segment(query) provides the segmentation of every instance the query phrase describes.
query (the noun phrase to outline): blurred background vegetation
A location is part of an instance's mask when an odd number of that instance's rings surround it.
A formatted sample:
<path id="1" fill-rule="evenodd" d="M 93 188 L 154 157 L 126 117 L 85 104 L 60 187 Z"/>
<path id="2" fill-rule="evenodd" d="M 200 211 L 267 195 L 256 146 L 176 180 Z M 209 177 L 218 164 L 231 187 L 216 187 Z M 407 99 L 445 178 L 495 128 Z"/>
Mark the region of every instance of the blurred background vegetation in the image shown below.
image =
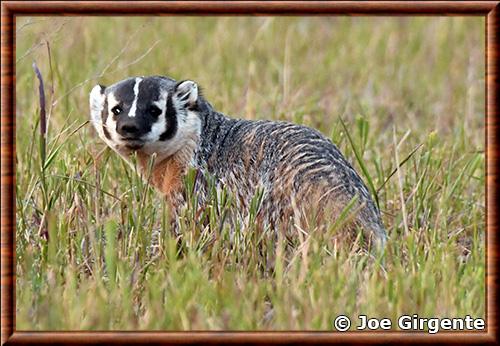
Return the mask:
<path id="1" fill-rule="evenodd" d="M 16 318 L 17 330 L 118 329 L 332 329 L 333 318 L 339 314 L 395 318 L 403 313 L 446 317 L 485 317 L 485 213 L 484 122 L 485 116 L 484 19 L 471 17 L 216 17 L 18 17 L 16 23 L 16 198 L 17 208 L 16 257 L 17 265 Z M 239 118 L 287 120 L 315 127 L 333 140 L 358 170 L 364 164 L 370 174 L 362 176 L 374 185 L 390 239 L 383 261 L 375 259 L 358 247 L 338 248 L 322 237 L 309 237 L 289 260 L 282 255 L 282 238 L 269 249 L 276 253 L 273 273 L 258 271 L 263 264 L 254 246 L 259 242 L 248 228 L 235 245 L 224 236 L 186 219 L 183 242 L 187 252 L 181 256 L 176 251 L 176 241 L 165 227 L 165 203 L 105 146 L 86 122 L 89 116 L 88 95 L 95 83 L 107 85 L 133 75 L 165 75 L 178 79 L 193 79 L 201 85 L 205 97 L 219 111 Z M 39 96 L 33 61 L 44 77 L 49 131 L 44 145 L 39 134 Z M 146 254 L 152 229 L 162 229 L 160 256 L 152 259 Z M 206 237 L 216 238 L 207 251 Z"/>

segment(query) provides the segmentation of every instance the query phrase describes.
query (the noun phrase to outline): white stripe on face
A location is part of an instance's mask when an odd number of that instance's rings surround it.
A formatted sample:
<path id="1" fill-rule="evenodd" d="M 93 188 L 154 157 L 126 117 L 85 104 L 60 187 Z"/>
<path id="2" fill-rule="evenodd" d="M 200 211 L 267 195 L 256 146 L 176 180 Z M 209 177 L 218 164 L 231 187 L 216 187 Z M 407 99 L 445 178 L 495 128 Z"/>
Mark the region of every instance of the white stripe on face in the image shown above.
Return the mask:
<path id="1" fill-rule="evenodd" d="M 135 79 L 134 92 L 134 100 L 130 109 L 128 116 L 131 117 L 135 117 L 136 113 L 137 103 L 139 91 L 139 85 L 142 80 L 142 78 L 137 78 Z"/>

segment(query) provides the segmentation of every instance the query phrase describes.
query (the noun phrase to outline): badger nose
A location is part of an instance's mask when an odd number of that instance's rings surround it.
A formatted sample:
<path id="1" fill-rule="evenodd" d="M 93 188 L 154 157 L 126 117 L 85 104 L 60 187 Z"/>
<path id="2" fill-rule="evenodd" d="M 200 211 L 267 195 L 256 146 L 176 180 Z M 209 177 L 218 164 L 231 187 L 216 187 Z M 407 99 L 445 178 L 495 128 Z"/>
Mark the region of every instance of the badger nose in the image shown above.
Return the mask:
<path id="1" fill-rule="evenodd" d="M 117 131 L 119 134 L 125 137 L 134 137 L 138 135 L 139 133 L 139 128 L 135 123 L 131 122 L 123 122 L 119 124 L 118 123 Z"/>

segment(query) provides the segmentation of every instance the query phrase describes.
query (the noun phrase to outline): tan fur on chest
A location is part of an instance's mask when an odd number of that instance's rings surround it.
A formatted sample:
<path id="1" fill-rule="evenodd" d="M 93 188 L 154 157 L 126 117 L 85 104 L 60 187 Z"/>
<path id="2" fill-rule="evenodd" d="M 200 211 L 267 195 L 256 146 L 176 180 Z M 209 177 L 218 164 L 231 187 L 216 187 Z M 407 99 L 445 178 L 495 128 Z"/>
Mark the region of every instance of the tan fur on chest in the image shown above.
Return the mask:
<path id="1" fill-rule="evenodd" d="M 183 178 L 187 171 L 190 162 L 194 154 L 198 139 L 198 135 L 193 135 L 186 138 L 184 147 L 173 155 L 166 158 L 159 162 L 153 162 L 153 166 L 150 173 L 149 171 L 151 156 L 141 152 L 137 152 L 137 157 L 139 165 L 143 178 L 149 178 L 150 183 L 166 197 L 168 201 L 177 206 L 179 202 L 179 193 L 182 192 L 183 184 Z"/>
<path id="2" fill-rule="evenodd" d="M 172 156 L 158 163 L 154 163 L 153 167 L 150 174 L 150 183 L 163 194 L 164 194 L 167 199 L 172 199 L 173 196 L 182 189 L 182 177 L 184 176 L 187 166 L 185 162 L 184 163 L 180 162 L 176 156 Z M 138 153 L 137 157 L 141 170 L 145 177 L 148 173 L 150 161 L 150 157 L 144 154 Z"/>

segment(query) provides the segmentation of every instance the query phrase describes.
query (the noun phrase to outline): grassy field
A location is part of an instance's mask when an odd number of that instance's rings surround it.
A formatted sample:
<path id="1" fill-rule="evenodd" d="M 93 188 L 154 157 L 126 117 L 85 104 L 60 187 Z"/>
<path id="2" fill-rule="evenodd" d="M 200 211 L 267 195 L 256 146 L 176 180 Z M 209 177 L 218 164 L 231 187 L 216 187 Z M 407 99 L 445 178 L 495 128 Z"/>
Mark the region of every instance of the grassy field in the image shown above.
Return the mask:
<path id="1" fill-rule="evenodd" d="M 16 59 L 16 271 L 16 326 L 17 330 L 128 329 L 196 330 L 297 329 L 332 330 L 332 320 L 341 313 L 356 319 L 359 314 L 395 319 L 402 314 L 418 314 L 422 317 L 485 317 L 484 19 L 480 18 L 205 18 L 122 18 L 22 17 L 17 20 Z M 195 80 L 203 87 L 205 97 L 220 111 L 240 118 L 289 120 L 317 128 L 333 140 L 361 174 L 376 194 L 390 239 L 383 258 L 374 258 L 356 243 L 340 247 L 312 229 L 297 235 L 300 245 L 286 254 L 283 238 L 257 237 L 251 224 L 236 235 L 234 243 L 229 242 L 229 229 L 222 227 L 215 211 L 211 217 L 211 228 L 204 229 L 193 220 L 190 209 L 183 218 L 182 255 L 167 227 L 166 206 L 160 197 L 98 139 L 89 123 L 88 93 L 96 83 L 107 85 L 130 76 L 156 74 Z M 36 61 L 45 82 L 48 119 L 46 146 L 40 135 L 38 84 L 32 65 Z M 152 230 L 161 230 L 159 257 L 151 257 L 148 253 Z M 272 263 L 267 262 L 256 249 L 263 244 Z"/>

